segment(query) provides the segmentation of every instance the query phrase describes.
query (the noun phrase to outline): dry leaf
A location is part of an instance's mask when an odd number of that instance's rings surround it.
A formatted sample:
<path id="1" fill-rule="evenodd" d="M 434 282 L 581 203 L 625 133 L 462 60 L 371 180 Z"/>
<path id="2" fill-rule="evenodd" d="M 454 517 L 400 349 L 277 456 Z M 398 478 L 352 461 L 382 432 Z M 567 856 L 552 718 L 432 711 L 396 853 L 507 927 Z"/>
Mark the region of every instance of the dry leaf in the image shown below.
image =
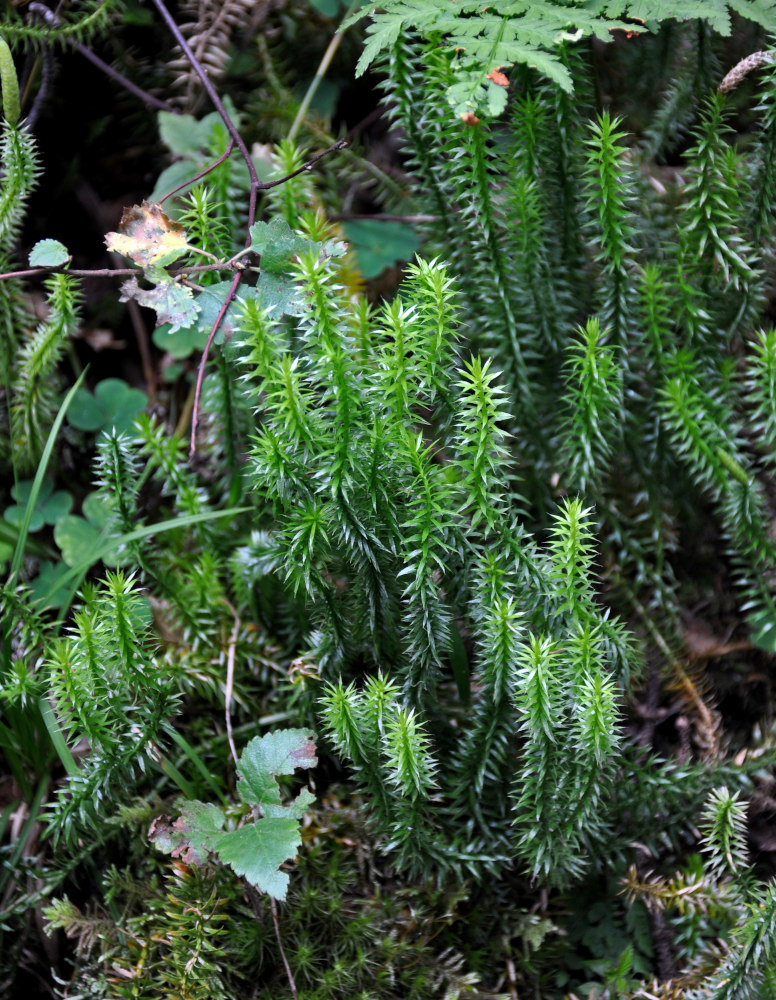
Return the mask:
<path id="1" fill-rule="evenodd" d="M 150 265 L 165 266 L 171 263 L 189 250 L 186 235 L 182 227 L 167 217 L 159 205 L 155 203 L 144 201 L 141 206 L 132 206 L 124 210 L 120 224 L 120 232 L 106 233 L 105 242 L 109 250 L 117 252 L 129 258 L 144 269 Z"/>

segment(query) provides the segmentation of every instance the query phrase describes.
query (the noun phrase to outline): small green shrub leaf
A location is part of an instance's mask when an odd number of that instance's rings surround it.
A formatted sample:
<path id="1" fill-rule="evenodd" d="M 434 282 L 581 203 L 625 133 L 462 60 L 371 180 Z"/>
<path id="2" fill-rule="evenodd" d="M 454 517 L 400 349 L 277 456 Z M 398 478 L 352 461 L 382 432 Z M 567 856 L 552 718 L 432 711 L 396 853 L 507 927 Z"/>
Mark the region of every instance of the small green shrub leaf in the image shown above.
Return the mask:
<path id="1" fill-rule="evenodd" d="M 162 851 L 182 860 L 188 864 L 203 864 L 207 859 L 207 853 L 215 851 L 214 838 L 223 830 L 225 819 L 223 812 L 215 805 L 197 800 L 192 800 L 182 803 L 180 815 L 171 825 L 167 817 L 157 817 L 149 830 L 149 839 Z"/>
<path id="2" fill-rule="evenodd" d="M 263 307 L 271 312 L 273 319 L 277 319 L 284 315 L 301 315 L 304 305 L 296 284 L 290 276 L 277 274 L 263 270 L 256 285 Z"/>
<path id="3" fill-rule="evenodd" d="M 237 770 L 239 778 L 238 791 L 244 802 L 254 805 L 279 804 L 281 800 L 276 776 L 292 774 L 296 768 L 311 768 L 317 764 L 311 730 L 293 729 L 269 733 L 262 737 L 256 737 L 249 742 L 241 755 Z"/>
<path id="4" fill-rule="evenodd" d="M 222 861 L 228 864 L 238 876 L 244 876 L 249 883 L 276 899 L 284 900 L 290 879 L 287 874 L 278 870 L 282 863 L 295 857 L 302 840 L 298 821 L 292 818 L 266 817 L 239 829 L 221 834 L 213 840 L 215 849 Z"/>
<path id="5" fill-rule="evenodd" d="M 206 148 L 210 137 L 211 127 L 217 116 L 209 115 L 198 121 L 192 116 L 184 114 L 178 115 L 162 111 L 158 114 L 158 121 L 160 136 L 162 140 L 171 152 L 181 156 L 199 156 L 202 148 Z"/>
<path id="6" fill-rule="evenodd" d="M 287 222 L 281 216 L 275 216 L 268 223 L 261 221 L 254 224 L 250 229 L 251 241 L 251 249 L 262 255 L 261 268 L 276 271 L 286 269 L 293 257 L 305 252 L 311 248 L 311 242 L 293 233 Z"/>
<path id="7" fill-rule="evenodd" d="M 29 256 L 30 267 L 43 267 L 52 268 L 64 266 L 70 259 L 70 254 L 66 247 L 56 239 L 45 239 L 36 243 Z"/>
<path id="8" fill-rule="evenodd" d="M 276 776 L 293 774 L 296 769 L 313 767 L 317 762 L 312 732 L 304 728 L 273 732 L 251 740 L 242 753 L 238 765 L 238 792 L 244 803 L 260 807 L 263 816 L 234 830 L 222 832 L 226 819 L 220 808 L 195 800 L 185 802 L 179 817 L 171 824 L 166 817 L 156 818 L 148 835 L 159 849 L 188 863 L 203 863 L 208 852 L 213 852 L 239 876 L 276 899 L 285 899 L 289 876 L 278 870 L 280 865 L 294 857 L 301 842 L 299 821 L 314 800 L 314 796 L 305 788 L 289 806 L 282 805 Z"/>

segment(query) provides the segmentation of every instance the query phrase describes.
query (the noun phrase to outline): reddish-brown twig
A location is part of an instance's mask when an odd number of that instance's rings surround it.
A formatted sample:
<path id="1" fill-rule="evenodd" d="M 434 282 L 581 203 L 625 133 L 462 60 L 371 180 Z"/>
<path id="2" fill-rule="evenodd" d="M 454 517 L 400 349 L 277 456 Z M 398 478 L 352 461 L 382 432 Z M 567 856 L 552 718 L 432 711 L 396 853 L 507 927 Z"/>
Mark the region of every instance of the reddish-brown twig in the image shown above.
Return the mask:
<path id="1" fill-rule="evenodd" d="M 238 149 L 247 167 L 250 180 L 247 231 L 245 245 L 246 249 L 250 246 L 252 238 L 250 230 L 255 220 L 258 192 L 272 188 L 311 168 L 318 160 L 335 150 L 345 148 L 347 141 L 341 140 L 314 157 L 299 169 L 272 182 L 260 182 L 252 158 L 240 134 L 200 61 L 192 51 L 176 22 L 167 9 L 163 0 L 152 0 L 192 68 L 201 81 L 204 89 L 222 120 L 231 138 Z M 190 441 L 190 456 L 195 450 L 201 387 L 210 347 L 229 307 L 235 298 L 242 276 L 239 270 L 235 275 L 222 307 L 209 334 L 199 366 L 192 417 Z"/>

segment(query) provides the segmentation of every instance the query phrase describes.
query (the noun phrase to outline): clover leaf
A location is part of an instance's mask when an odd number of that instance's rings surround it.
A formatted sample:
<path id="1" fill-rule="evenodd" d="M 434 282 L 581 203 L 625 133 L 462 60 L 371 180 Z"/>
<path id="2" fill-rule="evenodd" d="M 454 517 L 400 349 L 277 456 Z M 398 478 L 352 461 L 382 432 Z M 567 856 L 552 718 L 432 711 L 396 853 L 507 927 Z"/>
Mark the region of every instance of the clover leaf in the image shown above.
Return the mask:
<path id="1" fill-rule="evenodd" d="M 47 476 L 41 483 L 29 529 L 32 533 L 39 530 L 46 524 L 53 525 L 70 512 L 73 502 L 73 496 L 65 491 L 54 491 L 54 482 Z M 33 484 L 31 480 L 18 482 L 11 489 L 11 495 L 17 503 L 6 508 L 3 516 L 7 522 L 17 527 L 21 524 L 24 513 L 30 499 Z"/>
<path id="2" fill-rule="evenodd" d="M 63 560 L 71 567 L 82 564 L 86 553 L 100 547 L 112 536 L 104 532 L 111 515 L 110 501 L 95 490 L 85 498 L 82 507 L 83 517 L 68 515 L 58 521 L 54 530 L 54 538 L 62 553 Z M 122 565 L 126 560 L 114 551 L 102 557 L 102 562 L 107 566 Z"/>
<path id="3" fill-rule="evenodd" d="M 147 405 L 148 399 L 145 393 L 138 389 L 131 387 L 121 379 L 109 378 L 98 383 L 93 394 L 86 390 L 79 389 L 71 403 L 68 415 L 71 425 L 80 430 L 88 431 L 109 430 L 114 427 L 118 432 L 130 430 L 138 413 Z"/>

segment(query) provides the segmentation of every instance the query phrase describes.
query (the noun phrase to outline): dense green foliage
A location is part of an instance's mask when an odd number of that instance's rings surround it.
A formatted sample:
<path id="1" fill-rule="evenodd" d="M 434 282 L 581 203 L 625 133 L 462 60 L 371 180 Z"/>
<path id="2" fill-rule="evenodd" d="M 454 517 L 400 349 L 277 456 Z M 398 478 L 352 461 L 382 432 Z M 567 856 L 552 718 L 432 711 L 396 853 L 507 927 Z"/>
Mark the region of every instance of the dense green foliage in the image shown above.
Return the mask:
<path id="1" fill-rule="evenodd" d="M 729 34 L 728 7 L 771 28 L 771 4 L 522 4 L 443 6 L 422 0 L 389 4 L 373 20 L 362 63 L 382 53 L 386 109 L 400 131 L 424 248 L 389 295 L 368 297 L 340 227 L 326 218 L 333 178 L 313 176 L 294 141 L 280 141 L 261 163 L 267 178 L 302 171 L 265 195 L 265 217 L 247 227 L 248 169 L 235 157 L 188 183 L 224 152 L 229 131 L 219 115 L 159 113 L 159 135 L 176 160 L 156 183 L 155 202 L 133 207 L 105 243 L 138 266 L 120 300 L 156 311 L 155 346 L 180 365 L 205 346 L 219 310 L 226 316 L 203 382 L 195 456 L 187 458 L 183 438 L 195 389 L 180 414 L 136 413 L 147 397 L 104 379 L 91 395 L 66 364 L 84 305 L 67 249 L 50 238 L 36 245 L 49 307 L 37 326 L 21 280 L 0 280 L 0 462 L 9 482 L 1 539 L 7 574 L 0 590 L 0 738 L 11 795 L 1 801 L 0 942 L 7 982 L 28 966 L 33 914 L 73 943 L 58 971 L 63 996 L 229 998 L 675 997 L 722 1000 L 775 996 L 776 894 L 750 856 L 757 802 L 768 802 L 776 749 L 764 704 L 727 732 L 719 691 L 746 688 L 745 671 L 772 669 L 776 426 L 776 334 L 768 325 L 775 272 L 776 69 L 763 71 L 753 133 L 737 143 L 741 108 L 715 91 L 715 35 Z M 0 265 L 10 270 L 39 171 L 37 142 L 17 103 L 4 49 Z M 738 643 L 729 687 L 681 649 L 691 606 L 716 589 L 714 612 L 756 640 Z M 12 46 L 86 40 L 123 5 L 81 3 L 52 28 L 10 12 L 1 24 Z M 614 18 L 689 18 L 701 12 L 709 23 L 671 23 L 594 60 L 584 34 L 607 36 Z M 620 61 L 639 72 L 640 134 L 600 99 Z M 60 489 L 69 448 L 93 460 L 78 516 Z M 375 167 L 376 198 L 396 208 L 396 178 Z M 269 78 L 283 123 L 295 98 L 281 74 Z M 35 536 L 49 522 L 62 555 Z M 310 792 L 295 773 L 318 763 Z M 224 4 L 235 26 L 248 6 Z"/>

